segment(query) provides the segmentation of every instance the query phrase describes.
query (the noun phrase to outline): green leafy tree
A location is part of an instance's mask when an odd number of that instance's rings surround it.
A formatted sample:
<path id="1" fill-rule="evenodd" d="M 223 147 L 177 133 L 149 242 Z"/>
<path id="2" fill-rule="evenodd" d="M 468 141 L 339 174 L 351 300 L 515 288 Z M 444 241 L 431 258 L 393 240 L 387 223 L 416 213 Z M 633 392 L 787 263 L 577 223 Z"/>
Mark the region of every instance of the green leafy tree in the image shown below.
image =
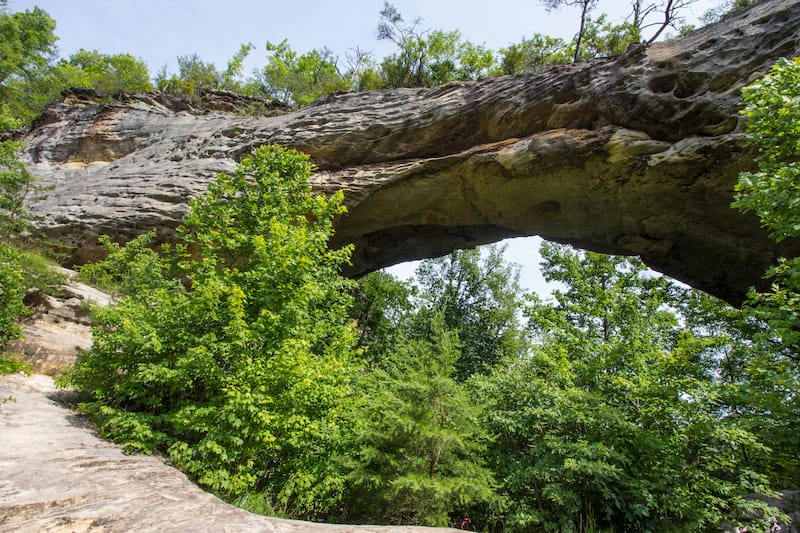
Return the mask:
<path id="1" fill-rule="evenodd" d="M 44 104 L 43 97 L 34 91 L 36 81 L 47 71 L 55 55 L 55 21 L 43 10 L 37 7 L 23 12 L 9 13 L 6 0 L 1 0 L 0 5 L 0 106 L 17 122 L 29 122 L 37 115 Z"/>
<path id="2" fill-rule="evenodd" d="M 245 60 L 249 54 L 255 47 L 252 43 L 246 43 L 241 45 L 239 50 L 234 54 L 228 62 L 225 70 L 221 75 L 220 89 L 241 93 L 245 91 L 245 86 L 242 77 Z"/>
<path id="3" fill-rule="evenodd" d="M 219 71 L 213 63 L 205 62 L 196 54 L 177 57 L 178 72 L 171 74 L 167 73 L 166 65 L 158 72 L 155 78 L 157 90 L 184 97 L 195 98 L 207 91 L 222 90 L 251 95 L 254 89 L 251 81 L 243 78 L 244 61 L 255 47 L 250 43 L 241 44 L 239 49 L 227 63 L 224 71 Z"/>
<path id="4" fill-rule="evenodd" d="M 759 437 L 771 449 L 766 453 L 750 454 L 746 460 L 757 470 L 769 476 L 772 486 L 787 489 L 800 489 L 800 401 L 795 393 L 800 387 L 800 374 L 797 370 L 795 349 L 781 344 L 772 328 L 749 309 L 737 309 L 698 291 L 688 293 L 682 310 L 687 325 L 695 336 L 706 344 L 710 359 L 707 365 L 708 371 L 717 377 L 720 395 L 718 401 L 729 415 L 738 419 L 738 424 Z"/>
<path id="5" fill-rule="evenodd" d="M 31 253 L 24 253 L 19 248 L 25 241 L 29 241 L 33 231 L 32 224 L 34 217 L 26 205 L 26 201 L 34 199 L 46 189 L 37 183 L 37 179 L 31 175 L 26 166 L 19 158 L 23 147 L 21 142 L 3 140 L 0 144 L 0 374 L 26 369 L 29 366 L 6 354 L 9 342 L 20 337 L 23 332 L 18 320 L 29 311 L 23 301 L 28 287 L 47 284 L 42 280 L 47 277 L 46 269 L 35 269 L 27 268 Z M 7 106 L 0 108 L 0 131 L 15 126 L 20 123 L 8 114 Z"/>
<path id="6" fill-rule="evenodd" d="M 758 171 L 740 175 L 736 188 L 737 194 L 733 206 L 744 212 L 753 212 L 773 239 L 779 241 L 800 236 L 800 196 L 797 191 L 800 186 L 800 164 L 796 161 L 800 151 L 800 112 L 795 104 L 800 94 L 800 57 L 792 60 L 779 60 L 768 75 L 743 90 L 743 97 L 747 105 L 744 114 L 748 119 L 747 130 L 750 135 L 750 142 L 758 154 Z M 784 345 L 796 347 L 800 338 L 800 260 L 796 258 L 782 258 L 766 274 L 772 282 L 770 290 L 765 292 L 751 292 L 749 304 L 761 318 L 768 321 L 776 329 Z"/>
<path id="7" fill-rule="evenodd" d="M 346 54 L 347 65 L 343 76 L 347 79 L 352 87 L 358 91 L 378 90 L 386 88 L 386 84 L 380 72 L 380 65 L 377 64 L 371 53 L 360 49 L 358 46 L 349 50 Z"/>
<path id="8" fill-rule="evenodd" d="M 352 314 L 358 325 L 359 335 L 359 346 L 363 348 L 363 357 L 369 364 L 379 364 L 393 352 L 394 346 L 403 341 L 405 324 L 414 311 L 414 304 L 412 300 L 417 290 L 386 272 L 378 271 L 369 274 L 360 279 Z"/>
<path id="9" fill-rule="evenodd" d="M 0 358 L 3 357 L 9 342 L 20 337 L 22 329 L 17 322 L 18 318 L 25 312 L 26 308 L 23 302 L 25 291 L 22 273 L 18 266 L 19 258 L 17 251 L 5 244 L 0 243 Z"/>
<path id="10" fill-rule="evenodd" d="M 381 18 L 377 31 L 379 40 L 389 40 L 397 46 L 397 52 L 385 58 L 381 65 L 381 72 L 387 87 L 424 87 L 437 86 L 451 81 L 476 79 L 487 76 L 494 68 L 495 61 L 493 53 L 482 45 L 476 45 L 468 41 L 463 41 L 459 31 L 446 32 L 439 30 L 420 30 L 421 19 L 417 19 L 410 25 L 406 24 L 398 10 L 386 1 L 380 14 Z"/>
<path id="11" fill-rule="evenodd" d="M 525 39 L 500 50 L 500 57 L 499 64 L 494 73 L 499 75 L 510 74 L 508 75 L 529 74 L 553 65 L 569 63 L 571 59 L 568 49 L 568 44 L 562 39 L 539 34 L 535 34 L 529 39 Z"/>
<path id="12" fill-rule="evenodd" d="M 23 148 L 22 142 L 13 141 L 1 141 L 0 146 L 0 241 L 8 244 L 15 241 L 20 235 L 32 232 L 32 223 L 35 217 L 26 204 L 41 197 L 48 188 L 38 183 L 38 179 L 30 173 L 26 166 L 19 158 Z"/>
<path id="13" fill-rule="evenodd" d="M 443 526 L 462 520 L 469 507 L 494 500 L 492 473 L 482 465 L 481 453 L 487 436 L 479 424 L 479 406 L 471 401 L 467 391 L 452 378 L 453 365 L 458 357 L 458 339 L 454 332 L 445 330 L 441 320 L 436 320 L 432 340 L 406 340 L 396 345 L 393 359 L 366 374 L 363 384 L 362 401 L 354 416 L 355 448 L 344 461 L 348 469 L 352 490 L 349 503 L 353 517 L 399 524 L 421 524 Z"/>
<path id="14" fill-rule="evenodd" d="M 577 251 L 547 243 L 542 247 L 543 271 L 547 280 L 563 283 L 566 289 L 555 291 L 552 303 L 533 298 L 527 312 L 537 341 L 532 356 L 512 360 L 488 378 L 476 379 L 478 397 L 489 399 L 487 420 L 496 436 L 490 456 L 503 493 L 511 503 L 502 519 L 508 530 L 586 531 L 599 526 L 640 531 L 704 530 L 725 521 L 742 522 L 755 521 L 754 528 L 772 512 L 763 502 L 747 498 L 750 493 L 771 494 L 766 477 L 747 461 L 749 456 L 769 453 L 738 416 L 732 415 L 720 401 L 725 392 L 718 380 L 717 353 L 718 339 L 694 335 L 680 311 L 684 296 L 681 289 L 664 278 L 647 272 L 637 260 Z"/>
<path id="15" fill-rule="evenodd" d="M 502 248 L 490 246 L 471 250 L 458 250 L 448 256 L 423 261 L 418 268 L 416 274 L 422 290 L 421 299 L 421 308 L 408 327 L 416 330 L 410 335 L 424 338 L 431 333 L 430 327 L 435 324 L 435 317 L 441 314 L 446 328 L 457 333 L 462 347 L 455 365 L 457 379 L 464 380 L 474 373 L 485 373 L 504 358 L 516 354 L 524 345 L 524 333 L 518 321 L 518 314 L 521 304 L 518 278 L 519 267 L 505 263 Z"/>
<path id="16" fill-rule="evenodd" d="M 580 59 L 589 60 L 601 57 L 612 57 L 622 54 L 632 44 L 640 42 L 641 38 L 641 30 L 631 23 L 614 24 L 608 21 L 607 17 L 604 13 L 595 19 L 588 17 L 585 22 L 583 39 L 581 46 Z"/>
<path id="17" fill-rule="evenodd" d="M 733 206 L 745 212 L 752 212 L 757 216 L 772 238 L 779 242 L 785 239 L 800 236 L 800 203 L 797 192 L 800 181 L 800 163 L 794 160 L 800 155 L 800 110 L 795 104 L 800 95 L 800 57 L 791 60 L 781 59 L 772 67 L 770 74 L 745 88 L 742 92 L 746 107 L 743 113 L 747 119 L 747 131 L 750 135 L 749 142 L 756 149 L 758 160 L 758 172 L 742 173 L 736 188 L 738 194 Z"/>
<path id="18" fill-rule="evenodd" d="M 192 97 L 202 94 L 206 90 L 219 89 L 222 83 L 222 75 L 213 63 L 203 61 L 196 53 L 189 55 L 177 57 L 178 73 L 169 75 L 166 70 L 166 66 L 158 73 L 155 79 L 158 90 L 173 94 Z"/>
<path id="19" fill-rule="evenodd" d="M 329 250 L 334 218 L 344 211 L 340 192 L 329 198 L 312 194 L 307 180 L 312 170 L 307 156 L 266 145 L 243 160 L 233 175 L 220 175 L 204 195 L 192 201 L 181 234 L 181 245 L 158 254 L 147 247 L 147 236 L 124 247 L 111 247 L 108 260 L 90 272 L 131 290 L 115 307 L 98 310 L 92 350 L 82 354 L 67 381 L 89 396 L 81 408 L 93 416 L 102 432 L 136 450 L 165 450 L 174 463 L 206 487 L 230 499 L 247 502 L 249 506 L 307 518 L 322 516 L 339 501 L 344 481 L 329 458 L 342 445 L 342 422 L 354 369 L 350 359 L 356 335 L 347 316 L 352 283 L 339 275 L 340 266 L 349 259 L 350 249 Z"/>
<path id="20" fill-rule="evenodd" d="M 584 33 L 589 14 L 596 6 L 598 0 L 544 0 L 543 3 L 548 12 L 557 9 L 563 6 L 577 6 L 580 11 L 579 28 L 575 38 L 575 43 L 573 55 L 573 63 L 578 62 L 581 57 L 582 51 L 582 45 L 584 37 Z"/>
<path id="21" fill-rule="evenodd" d="M 62 60 L 55 65 L 47 78 L 52 78 L 50 82 L 53 86 L 54 97 L 61 89 L 69 87 L 85 87 L 94 89 L 103 94 L 148 92 L 153 90 L 148 69 L 144 62 L 129 54 L 115 54 L 111 55 L 81 49 L 66 60 Z"/>
<path id="22" fill-rule="evenodd" d="M 796 103 L 800 95 L 800 58 L 778 60 L 768 75 L 745 88 L 742 93 L 746 106 L 743 113 L 748 119 L 746 127 L 750 142 L 757 154 L 758 171 L 742 173 L 736 186 L 737 193 L 733 206 L 746 213 L 754 213 L 773 239 L 779 241 L 800 237 L 800 166 L 797 161 L 800 151 L 800 112 Z M 768 323 L 773 330 L 756 337 L 762 355 L 748 365 L 751 391 L 750 398 L 760 398 L 754 420 L 761 423 L 760 430 L 768 433 L 771 428 L 789 457 L 795 454 L 800 437 L 796 430 L 800 416 L 800 406 L 793 392 L 800 372 L 800 359 L 797 350 L 800 339 L 800 260 L 797 256 L 779 259 L 765 274 L 771 284 L 768 290 L 761 291 L 751 290 L 745 305 L 756 319 Z M 783 482 L 798 486 L 797 462 L 784 457 L 775 472 Z"/>
<path id="23" fill-rule="evenodd" d="M 320 50 L 313 50 L 304 54 L 299 54 L 292 49 L 286 39 L 279 44 L 267 43 L 266 47 L 269 54 L 268 63 L 259 74 L 256 81 L 260 95 L 277 99 L 290 105 L 301 106 L 307 105 L 321 97 L 337 91 L 348 90 L 352 87 L 350 80 L 342 76 L 338 70 L 334 56 L 327 48 Z"/>

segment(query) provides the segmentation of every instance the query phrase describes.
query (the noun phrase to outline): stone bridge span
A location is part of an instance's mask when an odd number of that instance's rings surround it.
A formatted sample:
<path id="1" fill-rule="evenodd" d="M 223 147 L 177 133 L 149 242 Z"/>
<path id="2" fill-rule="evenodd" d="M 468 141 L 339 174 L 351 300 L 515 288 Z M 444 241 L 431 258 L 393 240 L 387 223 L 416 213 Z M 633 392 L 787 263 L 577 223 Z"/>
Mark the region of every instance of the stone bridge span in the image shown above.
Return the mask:
<path id="1" fill-rule="evenodd" d="M 154 227 L 165 241 L 171 239 L 189 198 L 200 193 L 217 172 L 230 172 L 243 154 L 264 143 L 277 143 L 307 152 L 319 168 L 313 186 L 320 191 L 344 190 L 350 211 L 337 225 L 336 243 L 356 243 L 352 275 L 407 260 L 439 255 L 455 249 L 517 236 L 534 235 L 599 251 L 640 256 L 651 267 L 732 302 L 738 302 L 749 286 L 758 283 L 766 266 L 780 255 L 798 255 L 798 242 L 773 244 L 754 219 L 728 208 L 738 172 L 753 168 L 753 156 L 745 147 L 739 89 L 765 73 L 778 57 L 800 55 L 800 0 L 769 0 L 677 40 L 631 48 L 620 57 L 550 68 L 529 76 L 494 78 L 433 88 L 337 94 L 298 111 L 257 118 L 234 112 L 241 99 L 221 92 L 191 105 L 160 95 L 136 95 L 106 104 L 87 92 L 72 92 L 46 110 L 26 139 L 30 169 L 56 186 L 48 199 L 34 207 L 46 218 L 40 224 L 51 235 L 76 246 L 72 262 L 88 261 L 98 255 L 97 234 L 108 233 L 123 240 Z"/>

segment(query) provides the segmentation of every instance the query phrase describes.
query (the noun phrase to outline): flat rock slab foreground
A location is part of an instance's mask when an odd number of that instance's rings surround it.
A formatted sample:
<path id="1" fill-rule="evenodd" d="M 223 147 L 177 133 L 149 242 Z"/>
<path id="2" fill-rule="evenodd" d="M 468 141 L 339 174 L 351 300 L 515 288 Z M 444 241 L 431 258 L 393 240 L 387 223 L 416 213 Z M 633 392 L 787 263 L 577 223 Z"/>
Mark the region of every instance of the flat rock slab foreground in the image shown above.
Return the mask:
<path id="1" fill-rule="evenodd" d="M 85 418 L 55 401 L 58 394 L 51 377 L 40 375 L 27 376 L 17 374 L 0 377 L 0 401 L 14 398 L 0 405 L 0 532 L 154 531 L 283 532 L 369 533 L 374 532 L 412 533 L 427 531 L 456 531 L 430 528 L 330 525 L 265 517 L 238 509 L 201 490 L 184 475 L 157 457 L 124 454 L 121 447 L 103 440 Z"/>

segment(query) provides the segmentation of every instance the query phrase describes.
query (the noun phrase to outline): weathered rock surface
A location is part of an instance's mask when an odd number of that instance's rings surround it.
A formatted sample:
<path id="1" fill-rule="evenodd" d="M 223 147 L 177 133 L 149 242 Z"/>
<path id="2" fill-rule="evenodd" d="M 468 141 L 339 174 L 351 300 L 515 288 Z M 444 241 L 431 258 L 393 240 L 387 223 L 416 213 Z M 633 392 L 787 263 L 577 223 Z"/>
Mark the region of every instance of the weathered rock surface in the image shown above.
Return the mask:
<path id="1" fill-rule="evenodd" d="M 353 274 L 395 263 L 512 236 L 533 235 L 607 252 L 640 255 L 651 267 L 734 302 L 761 277 L 765 267 L 778 255 L 798 255 L 799 243 L 772 244 L 753 218 L 729 209 L 737 173 L 754 165 L 744 146 L 739 89 L 765 73 L 776 58 L 800 54 L 800 0 L 766 0 L 751 8 L 679 40 L 634 47 L 618 58 L 553 68 L 525 77 L 501 77 L 434 88 L 338 94 L 295 112 L 273 117 L 255 117 L 176 106 L 163 96 L 141 95 L 111 104 L 74 96 L 49 108 L 26 138 L 32 170 L 56 185 L 49 199 L 36 207 L 49 234 L 75 245 L 74 262 L 97 256 L 96 237 L 105 232 L 123 240 L 154 227 L 163 239 L 170 239 L 190 197 L 200 193 L 215 173 L 230 172 L 245 153 L 264 143 L 278 143 L 308 152 L 320 169 L 314 184 L 319 191 L 344 190 L 350 213 L 337 224 L 337 243 L 355 242 Z"/>
<path id="2" fill-rule="evenodd" d="M 91 305 L 107 306 L 111 301 L 111 297 L 107 294 L 75 280 L 75 272 L 65 269 L 60 269 L 67 281 L 61 285 L 56 296 L 33 292 L 26 296 L 25 302 L 33 311 L 33 315 L 23 318 L 24 337 L 11 343 L 9 347 L 9 351 L 21 354 L 22 358 L 29 363 L 34 371 L 41 374 L 54 375 L 59 371 L 74 364 L 79 351 L 90 349 L 92 340 L 91 322 L 89 317 Z"/>
<path id="3" fill-rule="evenodd" d="M 438 531 L 456 531 L 441 528 L 331 525 L 264 517 L 238 509 L 201 490 L 184 475 L 158 457 L 124 454 L 122 448 L 100 438 L 89 421 L 69 409 L 62 400 L 70 393 L 55 390 L 52 378 L 43 374 L 54 374 L 74 363 L 80 349 L 88 349 L 92 343 L 88 304 L 104 306 L 112 302 L 111 296 L 74 280 L 74 272 L 62 269 L 67 279 L 55 296 L 32 293 L 25 300 L 36 312 L 25 320 L 25 338 L 12 344 L 9 350 L 20 353 L 41 374 L 0 376 L 0 532 L 151 531 L 303 532 L 336 533 L 418 533 Z"/>
<path id="4" fill-rule="evenodd" d="M 121 532 L 136 531 L 217 532 L 346 533 L 421 533 L 427 531 L 456 531 L 419 527 L 352 526 L 320 524 L 264 517 L 240 510 L 199 489 L 182 474 L 157 457 L 124 454 L 121 448 L 98 437 L 86 420 L 55 401 L 57 394 L 51 378 L 41 375 L 27 377 L 18 374 L 0 377 L 0 399 L 11 397 L 15 399 L 0 405 L 0 532 L 59 532 L 92 531 Z"/>

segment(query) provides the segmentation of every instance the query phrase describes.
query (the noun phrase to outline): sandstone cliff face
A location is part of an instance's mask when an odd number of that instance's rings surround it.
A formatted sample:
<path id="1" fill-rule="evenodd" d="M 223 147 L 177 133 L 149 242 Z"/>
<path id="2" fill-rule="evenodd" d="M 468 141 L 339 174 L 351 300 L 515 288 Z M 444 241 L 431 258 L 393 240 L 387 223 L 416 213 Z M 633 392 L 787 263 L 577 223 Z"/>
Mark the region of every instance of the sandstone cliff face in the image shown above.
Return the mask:
<path id="1" fill-rule="evenodd" d="M 49 108 L 26 139 L 31 169 L 56 186 L 48 200 L 36 206 L 46 232 L 76 246 L 73 262 L 97 257 L 96 236 L 105 232 L 123 240 L 154 227 L 165 240 L 171 239 L 189 198 L 202 192 L 215 173 L 232 171 L 237 161 L 256 146 L 273 142 L 308 152 L 320 169 L 313 184 L 320 191 L 344 190 L 350 213 L 338 222 L 336 244 L 355 242 L 353 275 L 405 260 L 426 257 L 511 236 L 535 235 L 604 252 L 640 255 L 651 267 L 736 303 L 749 286 L 758 282 L 765 268 L 777 255 L 797 255 L 799 243 L 772 244 L 754 219 L 729 209 L 737 173 L 752 166 L 752 155 L 745 150 L 739 89 L 765 73 L 777 57 L 800 55 L 800 0 L 769 0 L 679 40 L 633 48 L 618 58 L 552 68 L 531 76 L 495 78 L 434 88 L 337 94 L 291 114 L 258 118 L 229 112 L 181 107 L 163 96 L 143 95 L 107 104 L 74 96 Z"/>

